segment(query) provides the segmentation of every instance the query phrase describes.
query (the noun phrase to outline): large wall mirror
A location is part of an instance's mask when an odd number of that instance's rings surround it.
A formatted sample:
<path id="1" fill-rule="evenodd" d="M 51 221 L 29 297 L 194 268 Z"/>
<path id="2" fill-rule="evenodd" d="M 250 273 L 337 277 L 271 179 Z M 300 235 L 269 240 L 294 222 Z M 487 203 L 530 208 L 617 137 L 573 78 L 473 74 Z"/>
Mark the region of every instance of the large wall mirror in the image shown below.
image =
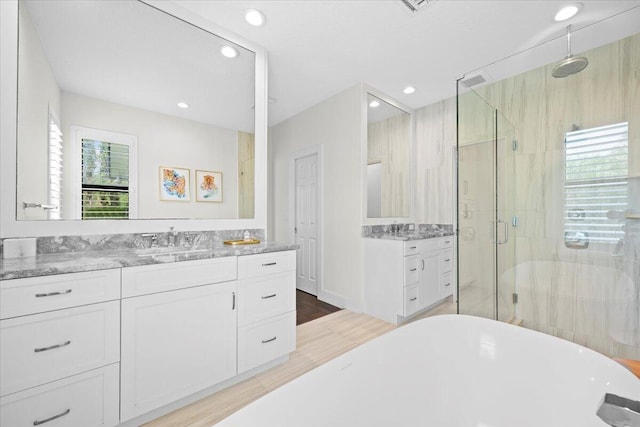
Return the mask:
<path id="1" fill-rule="evenodd" d="M 410 208 L 411 188 L 410 184 L 411 170 L 411 114 L 379 96 L 367 92 L 367 161 L 366 180 L 367 184 L 366 203 L 367 218 L 405 218 L 410 216 Z"/>
<path id="2" fill-rule="evenodd" d="M 18 75 L 16 175 L 16 219 L 22 220 L 171 219 L 230 219 L 255 218 L 255 155 L 256 53 L 175 17 L 146 3 L 134 0 L 114 1 L 20 0 L 18 4 Z"/>

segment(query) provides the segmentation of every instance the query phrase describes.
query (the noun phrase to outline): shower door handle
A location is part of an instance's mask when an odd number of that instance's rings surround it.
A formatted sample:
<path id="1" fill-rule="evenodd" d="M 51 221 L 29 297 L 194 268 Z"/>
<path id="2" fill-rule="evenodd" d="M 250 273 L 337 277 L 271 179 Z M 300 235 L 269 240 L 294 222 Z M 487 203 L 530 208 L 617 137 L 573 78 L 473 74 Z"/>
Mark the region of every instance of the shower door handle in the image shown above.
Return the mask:
<path id="1" fill-rule="evenodd" d="M 504 240 L 500 240 L 499 237 L 496 243 L 499 244 L 505 244 L 507 243 L 509 238 L 508 225 L 505 221 L 499 220 L 496 221 L 496 222 L 499 226 L 501 223 L 504 227 Z"/>

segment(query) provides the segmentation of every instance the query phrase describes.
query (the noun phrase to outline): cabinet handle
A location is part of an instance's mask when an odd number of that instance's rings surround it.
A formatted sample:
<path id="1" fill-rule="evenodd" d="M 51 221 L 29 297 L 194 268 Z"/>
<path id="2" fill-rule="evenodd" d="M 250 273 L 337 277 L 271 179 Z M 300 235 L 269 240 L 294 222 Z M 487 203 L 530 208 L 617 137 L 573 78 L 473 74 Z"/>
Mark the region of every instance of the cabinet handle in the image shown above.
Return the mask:
<path id="1" fill-rule="evenodd" d="M 276 297 L 277 293 L 276 295 L 275 293 L 270 295 L 260 297 L 264 300 L 264 299 L 268 299 L 271 298 Z"/>
<path id="2" fill-rule="evenodd" d="M 66 289 L 68 290 L 52 292 L 48 293 L 39 293 L 35 294 L 36 299 L 37 298 L 53 296 L 62 295 L 68 294 L 72 292 L 72 289 Z"/>
<path id="3" fill-rule="evenodd" d="M 71 410 L 70 409 L 66 409 L 65 411 L 59 414 L 43 420 L 37 420 L 33 422 L 33 425 L 36 426 L 49 422 L 62 417 L 69 414 Z"/>
<path id="4" fill-rule="evenodd" d="M 413 268 L 409 270 L 412 271 L 412 272 L 417 270 L 417 268 Z"/>
<path id="5" fill-rule="evenodd" d="M 450 286 L 451 283 L 448 283 L 443 286 L 447 286 L 446 287 Z"/>
<path id="6" fill-rule="evenodd" d="M 410 249 L 417 249 L 417 246 L 411 246 Z"/>
<path id="7" fill-rule="evenodd" d="M 451 240 L 446 240 L 445 243 L 447 244 L 451 243 Z"/>
<path id="8" fill-rule="evenodd" d="M 232 292 L 232 310 L 235 310 L 236 304 L 236 293 L 234 292 Z"/>
<path id="9" fill-rule="evenodd" d="M 67 346 L 71 344 L 71 342 L 72 341 L 68 340 L 64 342 L 64 343 L 52 345 L 52 346 L 37 348 L 34 349 L 34 352 L 37 353 L 41 352 L 55 349 Z"/>
<path id="10" fill-rule="evenodd" d="M 424 258 L 422 261 L 421 259 L 422 266 L 422 270 L 426 269 L 425 268 L 425 263 Z"/>
<path id="11" fill-rule="evenodd" d="M 418 298 L 416 297 L 414 297 L 410 299 L 410 301 L 414 301 Z"/>
<path id="12" fill-rule="evenodd" d="M 263 263 L 262 265 L 263 267 L 276 265 L 278 263 L 276 262 L 272 262 L 270 263 Z"/>
<path id="13" fill-rule="evenodd" d="M 445 262 L 447 262 L 451 261 L 451 259 L 445 259 Z"/>
<path id="14" fill-rule="evenodd" d="M 277 337 L 275 336 L 272 338 L 267 340 L 263 340 L 261 341 L 263 344 L 271 342 L 276 340 Z"/>

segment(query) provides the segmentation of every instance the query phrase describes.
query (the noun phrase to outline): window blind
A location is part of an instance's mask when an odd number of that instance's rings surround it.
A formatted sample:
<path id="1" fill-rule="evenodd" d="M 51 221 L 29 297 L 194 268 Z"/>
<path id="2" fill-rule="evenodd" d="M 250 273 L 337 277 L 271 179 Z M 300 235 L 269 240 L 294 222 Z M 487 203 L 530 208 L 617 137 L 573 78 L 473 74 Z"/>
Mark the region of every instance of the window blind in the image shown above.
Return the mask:
<path id="1" fill-rule="evenodd" d="M 566 133 L 565 146 L 565 215 L 564 220 L 565 236 L 585 236 L 592 242 L 617 243 L 624 234 L 614 212 L 626 210 L 627 204 L 628 150 L 628 122 Z"/>
<path id="2" fill-rule="evenodd" d="M 82 219 L 129 219 L 129 145 L 86 139 L 82 139 Z"/>
<path id="3" fill-rule="evenodd" d="M 61 131 L 57 120 L 51 111 L 49 114 L 49 149 L 48 156 L 49 172 L 48 195 L 48 204 L 55 207 L 54 209 L 48 209 L 48 215 L 49 219 L 61 219 L 62 190 L 63 144 L 63 135 Z"/>

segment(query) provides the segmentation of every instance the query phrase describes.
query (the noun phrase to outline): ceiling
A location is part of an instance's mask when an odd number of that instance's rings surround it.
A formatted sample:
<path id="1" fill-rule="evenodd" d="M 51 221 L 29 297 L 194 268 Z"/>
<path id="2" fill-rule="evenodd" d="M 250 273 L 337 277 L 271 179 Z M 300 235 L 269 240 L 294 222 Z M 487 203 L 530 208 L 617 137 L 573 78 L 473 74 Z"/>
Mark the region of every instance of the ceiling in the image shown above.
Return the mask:
<path id="1" fill-rule="evenodd" d="M 360 82 L 368 84 L 408 106 L 416 109 L 455 95 L 456 80 L 473 70 L 479 70 L 490 79 L 496 80 L 552 62 L 559 61 L 566 56 L 566 25 L 573 25 L 572 52 L 577 53 L 640 32 L 640 1 L 582 1 L 584 7 L 577 16 L 566 22 L 554 22 L 553 17 L 560 7 L 572 1 L 547 1 L 525 0 L 516 1 L 448 0 L 434 0 L 416 13 L 411 13 L 400 0 L 175 0 L 182 6 L 267 49 L 269 57 L 269 97 L 277 100 L 269 105 L 269 124 L 274 125 Z M 258 8 L 266 15 L 267 24 L 259 28 L 251 27 L 244 21 L 243 11 L 248 8 Z M 404 95 L 401 89 L 410 84 L 418 88 L 413 95 Z"/>

